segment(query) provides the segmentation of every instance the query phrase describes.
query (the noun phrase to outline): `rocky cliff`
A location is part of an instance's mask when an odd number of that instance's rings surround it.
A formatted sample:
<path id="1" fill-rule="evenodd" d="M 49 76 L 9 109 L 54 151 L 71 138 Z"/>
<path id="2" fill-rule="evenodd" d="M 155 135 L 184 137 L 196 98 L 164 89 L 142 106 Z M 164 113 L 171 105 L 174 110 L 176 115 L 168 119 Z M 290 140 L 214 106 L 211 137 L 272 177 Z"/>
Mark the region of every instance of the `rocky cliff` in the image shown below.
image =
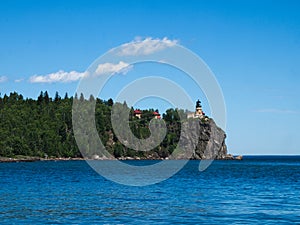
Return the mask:
<path id="1" fill-rule="evenodd" d="M 216 125 L 213 119 L 208 118 L 202 119 L 197 118 L 193 119 L 190 119 L 186 122 L 182 124 L 181 136 L 178 143 L 179 149 L 175 150 L 176 152 L 169 157 L 171 159 L 229 159 L 229 155 L 227 153 L 227 148 L 225 143 L 226 135 L 224 131 Z"/>
<path id="2" fill-rule="evenodd" d="M 227 147 L 225 143 L 226 135 L 224 131 L 216 125 L 213 119 L 209 119 L 206 121 L 200 121 L 199 123 L 200 127 L 199 132 L 199 137 L 198 142 L 192 156 L 193 159 L 226 159 L 227 155 Z"/>

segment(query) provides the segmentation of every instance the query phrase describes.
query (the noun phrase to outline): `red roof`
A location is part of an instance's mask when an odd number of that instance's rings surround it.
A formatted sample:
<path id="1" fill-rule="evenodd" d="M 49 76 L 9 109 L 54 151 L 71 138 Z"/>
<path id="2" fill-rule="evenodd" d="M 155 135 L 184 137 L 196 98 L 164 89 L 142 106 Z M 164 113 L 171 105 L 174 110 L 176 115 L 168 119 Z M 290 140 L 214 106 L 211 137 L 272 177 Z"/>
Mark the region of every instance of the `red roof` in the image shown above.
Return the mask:
<path id="1" fill-rule="evenodd" d="M 159 116 L 161 115 L 157 112 L 153 112 L 153 115 L 158 116 Z"/>
<path id="2" fill-rule="evenodd" d="M 134 114 L 141 114 L 143 113 L 139 110 L 134 110 Z"/>

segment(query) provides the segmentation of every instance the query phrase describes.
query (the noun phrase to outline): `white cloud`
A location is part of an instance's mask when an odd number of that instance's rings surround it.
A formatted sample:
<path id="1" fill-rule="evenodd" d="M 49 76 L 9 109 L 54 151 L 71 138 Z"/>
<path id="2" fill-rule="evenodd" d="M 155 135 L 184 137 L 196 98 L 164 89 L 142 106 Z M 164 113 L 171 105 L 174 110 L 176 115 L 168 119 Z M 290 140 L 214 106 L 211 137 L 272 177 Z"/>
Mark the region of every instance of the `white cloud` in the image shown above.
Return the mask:
<path id="1" fill-rule="evenodd" d="M 175 46 L 178 42 L 177 40 L 171 40 L 166 37 L 162 39 L 154 39 L 150 37 L 146 38 L 147 39 L 141 40 L 140 38 L 134 39 L 136 40 L 129 43 L 124 44 L 121 46 L 121 50 L 117 54 L 121 56 L 131 56 L 144 55 L 148 55 L 162 50 L 168 48 Z"/>
<path id="2" fill-rule="evenodd" d="M 4 83 L 4 82 L 8 81 L 8 78 L 5 76 L 0 76 L 0 83 Z"/>
<path id="3" fill-rule="evenodd" d="M 24 81 L 24 78 L 19 78 L 21 79 L 15 79 L 15 82 L 18 83 Z"/>
<path id="4" fill-rule="evenodd" d="M 99 64 L 96 70 L 96 75 L 109 74 L 113 74 L 120 73 L 125 74 L 129 72 L 132 67 L 133 66 L 129 64 L 122 61 L 121 61 L 117 64 L 109 63 Z"/>
<path id="5" fill-rule="evenodd" d="M 29 78 L 29 82 L 34 83 L 55 83 L 59 82 L 61 83 L 74 82 L 80 80 L 80 79 L 88 76 L 88 72 L 80 72 L 74 71 L 66 72 L 62 70 L 60 70 L 57 72 L 44 75 L 36 75 L 32 76 Z M 126 63 L 122 61 L 121 60 L 118 64 L 114 64 L 110 63 L 99 64 L 96 71 L 96 75 L 100 75 L 110 73 L 114 74 L 119 73 L 126 74 L 132 67 L 131 65 Z M 16 82 L 20 82 L 24 79 L 18 79 L 14 81 Z"/>
<path id="6" fill-rule="evenodd" d="M 299 113 L 298 111 L 285 109 L 279 109 L 271 108 L 267 108 L 265 109 L 259 109 L 254 111 L 254 112 L 261 113 L 273 113 L 288 114 L 294 114 Z"/>
<path id="7" fill-rule="evenodd" d="M 76 81 L 88 75 L 87 74 L 86 72 L 80 72 L 74 71 L 66 72 L 62 70 L 59 71 L 54 73 L 52 73 L 45 75 L 35 75 L 30 77 L 29 80 L 32 83 L 47 83 L 64 82 L 62 83 L 72 82 Z"/>
<path id="8" fill-rule="evenodd" d="M 168 48 L 175 46 L 179 42 L 176 40 L 171 40 L 166 37 L 162 39 L 154 39 L 150 37 L 145 39 L 137 38 L 133 41 L 122 45 L 121 50 L 116 53 L 122 56 L 127 56 L 148 55 L 162 50 Z M 29 82 L 34 83 L 39 83 L 72 82 L 77 81 L 84 77 L 88 76 L 88 72 L 80 72 L 74 71 L 66 72 L 61 70 L 57 72 L 44 75 L 34 75 L 29 78 Z M 115 74 L 119 73 L 124 74 L 128 73 L 132 68 L 133 66 L 125 62 L 121 61 L 118 64 L 108 63 L 99 64 L 96 70 L 96 75 L 111 74 Z M 7 81 L 1 77 L 0 77 L 0 82 Z M 16 79 L 15 82 L 21 82 L 23 79 Z"/>

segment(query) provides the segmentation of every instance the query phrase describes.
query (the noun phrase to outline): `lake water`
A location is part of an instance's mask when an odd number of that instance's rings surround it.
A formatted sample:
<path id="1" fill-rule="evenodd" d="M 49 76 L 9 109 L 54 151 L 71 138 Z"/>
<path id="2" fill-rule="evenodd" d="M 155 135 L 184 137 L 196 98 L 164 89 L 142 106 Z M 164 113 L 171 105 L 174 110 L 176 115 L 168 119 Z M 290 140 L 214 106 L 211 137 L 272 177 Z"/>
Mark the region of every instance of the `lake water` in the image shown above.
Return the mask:
<path id="1" fill-rule="evenodd" d="M 141 224 L 258 224 L 300 224 L 300 157 L 247 157 L 242 161 L 216 161 L 204 172 L 198 171 L 199 161 L 190 161 L 181 171 L 171 178 L 158 184 L 142 187 L 133 187 L 120 185 L 105 179 L 92 170 L 85 161 L 34 162 L 30 163 L 0 163 L 0 224 Z M 145 161 L 133 161 L 129 163 L 140 165 L 150 163 Z"/>

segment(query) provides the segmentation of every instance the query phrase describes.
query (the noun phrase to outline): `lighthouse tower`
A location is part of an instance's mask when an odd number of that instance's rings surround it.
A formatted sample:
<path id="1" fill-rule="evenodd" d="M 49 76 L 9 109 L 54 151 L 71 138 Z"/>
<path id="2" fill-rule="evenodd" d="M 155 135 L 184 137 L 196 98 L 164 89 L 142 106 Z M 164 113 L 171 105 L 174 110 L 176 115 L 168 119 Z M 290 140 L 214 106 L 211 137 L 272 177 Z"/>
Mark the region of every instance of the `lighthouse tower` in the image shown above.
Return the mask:
<path id="1" fill-rule="evenodd" d="M 204 116 L 203 110 L 202 109 L 201 102 L 198 98 L 198 102 L 197 100 L 196 105 L 195 117 L 203 118 Z"/>

